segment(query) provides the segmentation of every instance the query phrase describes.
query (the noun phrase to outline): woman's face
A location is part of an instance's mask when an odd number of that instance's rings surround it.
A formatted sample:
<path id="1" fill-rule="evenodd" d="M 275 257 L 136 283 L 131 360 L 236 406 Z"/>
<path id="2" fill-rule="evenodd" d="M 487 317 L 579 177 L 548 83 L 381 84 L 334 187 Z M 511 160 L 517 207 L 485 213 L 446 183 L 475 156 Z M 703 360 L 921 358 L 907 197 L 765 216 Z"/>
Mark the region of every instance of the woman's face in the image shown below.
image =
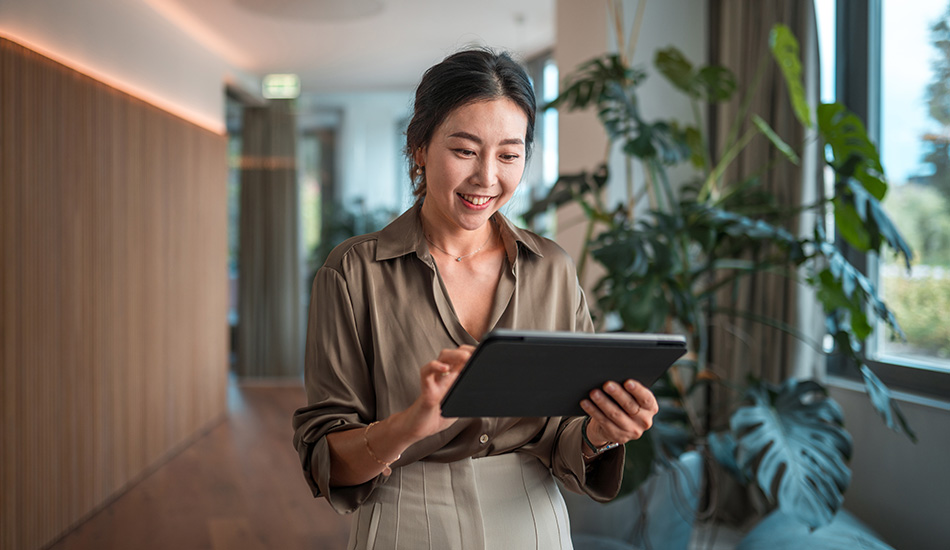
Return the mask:
<path id="1" fill-rule="evenodd" d="M 521 179 L 525 167 L 527 118 L 522 109 L 509 99 L 495 99 L 467 104 L 451 112 L 436 130 L 427 146 L 417 152 L 416 162 L 426 170 L 426 194 L 423 206 L 423 214 L 431 230 L 452 232 L 459 229 L 474 230 L 481 228 L 490 217 L 511 198 Z"/>

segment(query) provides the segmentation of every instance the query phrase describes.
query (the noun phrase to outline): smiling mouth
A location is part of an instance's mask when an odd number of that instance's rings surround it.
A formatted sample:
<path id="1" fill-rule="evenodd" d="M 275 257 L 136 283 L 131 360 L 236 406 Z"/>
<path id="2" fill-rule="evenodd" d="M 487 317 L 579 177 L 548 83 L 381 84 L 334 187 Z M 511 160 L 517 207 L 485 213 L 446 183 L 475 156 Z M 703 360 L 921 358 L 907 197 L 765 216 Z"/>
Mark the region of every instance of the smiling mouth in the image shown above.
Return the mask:
<path id="1" fill-rule="evenodd" d="M 464 194 L 458 193 L 457 195 L 465 201 L 475 206 L 482 206 L 486 204 L 491 201 L 493 197 L 480 196 Z"/>

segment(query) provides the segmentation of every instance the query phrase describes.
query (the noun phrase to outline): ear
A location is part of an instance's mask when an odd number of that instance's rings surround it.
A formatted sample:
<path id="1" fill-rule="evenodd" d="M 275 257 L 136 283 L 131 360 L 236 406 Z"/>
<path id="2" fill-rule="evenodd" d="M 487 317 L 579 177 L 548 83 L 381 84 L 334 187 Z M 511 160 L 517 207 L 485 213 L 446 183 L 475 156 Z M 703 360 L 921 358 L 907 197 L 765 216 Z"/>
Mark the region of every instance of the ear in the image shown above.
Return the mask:
<path id="1" fill-rule="evenodd" d="M 426 165 L 427 153 L 427 147 L 418 147 L 413 155 L 413 159 L 416 165 L 423 167 Z"/>

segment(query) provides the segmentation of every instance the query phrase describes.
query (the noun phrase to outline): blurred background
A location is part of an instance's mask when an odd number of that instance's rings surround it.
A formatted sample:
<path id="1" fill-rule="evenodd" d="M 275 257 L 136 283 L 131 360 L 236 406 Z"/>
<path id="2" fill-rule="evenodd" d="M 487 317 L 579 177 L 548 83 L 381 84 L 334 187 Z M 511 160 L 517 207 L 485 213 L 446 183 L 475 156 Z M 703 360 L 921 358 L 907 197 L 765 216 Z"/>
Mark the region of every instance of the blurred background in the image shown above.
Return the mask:
<path id="1" fill-rule="evenodd" d="M 557 96 L 561 75 L 617 45 L 611 3 L 599 0 L 492 0 L 466 4 L 433 0 L 82 0 L 0 0 L 0 408 L 0 548 L 338 548 L 344 544 L 349 524 L 308 493 L 291 441 L 290 414 L 306 402 L 300 385 L 310 281 L 329 249 L 344 238 L 380 228 L 411 205 L 408 166 L 402 151 L 415 87 L 426 68 L 465 46 L 511 50 L 532 77 L 540 106 Z M 822 365 L 810 367 L 832 387 L 855 441 L 852 484 L 844 506 L 898 548 L 939 548 L 950 538 L 944 516 L 950 484 L 944 458 L 950 454 L 950 222 L 950 37 L 947 0 L 815 0 L 807 22 L 823 100 L 842 100 L 865 120 L 893 186 L 885 205 L 918 253 L 909 274 L 885 258 L 869 258 L 865 269 L 880 284 L 909 335 L 906 344 L 879 337 L 870 346 L 919 435 L 916 445 L 886 429 L 868 404 L 859 383 Z M 645 10 L 632 62 L 648 66 L 656 49 L 674 45 L 696 63 L 709 62 L 743 29 L 770 25 L 802 2 L 776 0 L 772 21 L 759 21 L 754 2 L 735 0 L 623 0 L 626 22 Z M 594 114 L 539 111 L 537 144 L 518 193 L 504 211 L 514 220 L 551 189 L 559 174 L 591 169 L 605 156 L 620 164 Z M 530 227 L 578 254 L 584 238 L 584 215 L 575 205 L 532 218 Z M 640 109 L 650 116 L 693 118 L 690 104 L 659 79 L 644 84 Z M 608 196 L 623 196 L 620 181 L 608 183 Z"/>

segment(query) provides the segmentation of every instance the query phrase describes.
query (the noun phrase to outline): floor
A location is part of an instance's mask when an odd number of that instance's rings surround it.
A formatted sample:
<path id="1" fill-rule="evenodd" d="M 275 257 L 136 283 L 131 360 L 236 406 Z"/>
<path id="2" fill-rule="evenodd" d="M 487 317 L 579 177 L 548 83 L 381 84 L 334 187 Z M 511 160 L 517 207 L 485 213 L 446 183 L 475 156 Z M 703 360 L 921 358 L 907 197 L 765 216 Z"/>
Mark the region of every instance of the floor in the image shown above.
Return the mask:
<path id="1" fill-rule="evenodd" d="M 292 442 L 291 417 L 293 410 L 305 403 L 302 387 L 291 385 L 231 384 L 229 417 L 52 546 L 50 550 L 179 550 L 343 549 L 349 533 L 348 517 L 336 515 L 322 499 L 314 499 L 303 478 Z"/>
<path id="2" fill-rule="evenodd" d="M 290 384 L 251 383 L 239 385 L 232 382 L 229 395 L 230 411 L 228 418 L 134 486 L 94 516 L 51 546 L 48 550 L 259 550 L 279 548 L 283 550 L 332 550 L 345 548 L 349 530 L 349 519 L 332 511 L 323 499 L 314 499 L 302 477 L 296 453 L 292 446 L 291 414 L 305 399 L 302 387 Z M 693 533 L 692 549 L 715 550 L 734 548 L 738 538 L 728 530 L 705 531 L 699 529 Z"/>

